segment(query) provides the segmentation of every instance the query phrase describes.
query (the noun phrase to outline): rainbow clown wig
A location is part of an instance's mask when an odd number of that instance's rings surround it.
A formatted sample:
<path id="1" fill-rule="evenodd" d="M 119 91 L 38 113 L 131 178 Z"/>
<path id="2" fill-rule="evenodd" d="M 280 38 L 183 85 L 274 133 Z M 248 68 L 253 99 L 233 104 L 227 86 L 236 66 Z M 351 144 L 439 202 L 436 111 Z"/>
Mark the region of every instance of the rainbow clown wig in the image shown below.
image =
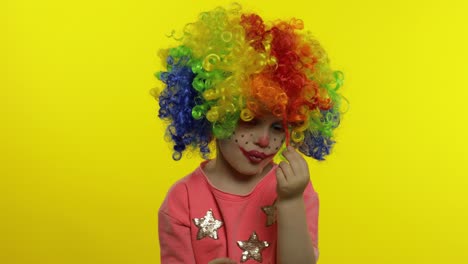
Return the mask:
<path id="1" fill-rule="evenodd" d="M 293 18 L 287 21 L 278 20 L 271 23 L 265 23 L 260 16 L 254 13 L 243 13 L 237 3 L 231 10 L 219 7 L 209 12 L 204 12 L 199 15 L 198 21 L 186 25 L 182 37 L 175 40 L 180 41 L 180 46 L 160 51 L 168 70 L 156 73 L 157 78 L 166 85 L 160 94 L 153 94 L 160 102 L 159 118 L 169 121 L 165 136 L 174 143 L 173 160 L 179 160 L 185 150 L 199 150 L 204 159 L 210 154 L 209 143 L 215 139 L 229 138 L 233 133 L 239 120 L 248 121 L 269 113 L 283 120 L 283 126 L 286 132 L 286 144 L 291 144 L 307 156 L 320 160 L 329 154 L 333 143 L 333 130 L 339 125 L 340 119 L 339 109 L 342 98 L 337 92 L 343 81 L 342 73 L 331 69 L 327 55 L 317 40 L 313 38 L 309 32 L 303 32 L 303 21 Z"/>

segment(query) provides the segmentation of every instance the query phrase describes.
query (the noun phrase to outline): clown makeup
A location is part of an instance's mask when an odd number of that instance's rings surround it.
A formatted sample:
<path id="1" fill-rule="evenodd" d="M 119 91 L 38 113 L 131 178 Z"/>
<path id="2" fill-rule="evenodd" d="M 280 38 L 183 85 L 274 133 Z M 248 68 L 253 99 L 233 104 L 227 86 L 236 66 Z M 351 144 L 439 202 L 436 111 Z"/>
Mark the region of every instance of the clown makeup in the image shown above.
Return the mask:
<path id="1" fill-rule="evenodd" d="M 233 170 L 238 174 L 246 175 L 256 175 L 263 172 L 271 162 L 276 153 L 279 151 L 285 139 L 285 132 L 283 128 L 281 119 L 271 116 L 265 116 L 261 118 L 257 118 L 247 122 L 240 120 L 233 135 L 228 139 L 218 141 L 218 156 Z"/>
<path id="2" fill-rule="evenodd" d="M 276 155 L 277 150 L 278 151 L 285 139 L 284 130 L 280 120 L 271 124 L 271 128 L 264 128 L 271 130 L 271 134 L 261 130 L 260 135 L 254 135 L 255 131 L 250 131 L 255 129 L 259 125 L 261 128 L 263 120 L 254 119 L 248 122 L 240 121 L 239 128 L 231 137 L 231 140 L 234 140 L 241 148 L 246 149 L 252 149 L 249 145 L 257 145 L 261 148 L 266 150 L 267 153 L 271 154 L 273 151 Z"/>

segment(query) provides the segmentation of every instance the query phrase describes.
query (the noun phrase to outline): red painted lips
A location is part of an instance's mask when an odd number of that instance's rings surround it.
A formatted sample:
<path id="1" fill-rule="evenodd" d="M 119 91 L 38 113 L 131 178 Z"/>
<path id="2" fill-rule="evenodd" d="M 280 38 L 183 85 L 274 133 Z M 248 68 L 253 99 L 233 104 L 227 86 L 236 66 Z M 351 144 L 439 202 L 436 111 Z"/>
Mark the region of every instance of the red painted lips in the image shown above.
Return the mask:
<path id="1" fill-rule="evenodd" d="M 264 153 L 255 150 L 249 151 L 244 150 L 246 149 L 240 148 L 244 155 L 253 163 L 259 163 L 266 159 L 274 156 L 276 154 L 270 154 L 268 155 Z"/>

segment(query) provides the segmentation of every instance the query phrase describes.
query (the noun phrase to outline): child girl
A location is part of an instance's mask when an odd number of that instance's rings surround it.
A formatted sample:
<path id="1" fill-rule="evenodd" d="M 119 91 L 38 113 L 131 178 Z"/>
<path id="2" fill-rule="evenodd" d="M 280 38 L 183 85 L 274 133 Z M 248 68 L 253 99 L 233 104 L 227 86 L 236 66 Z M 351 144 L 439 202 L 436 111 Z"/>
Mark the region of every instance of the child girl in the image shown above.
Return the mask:
<path id="1" fill-rule="evenodd" d="M 311 184 L 308 165 L 300 153 L 322 161 L 333 146 L 332 133 L 339 123 L 339 109 L 341 98 L 337 91 L 342 82 L 342 73 L 330 70 L 327 55 L 317 41 L 308 33 L 302 33 L 303 25 L 302 20 L 277 21 L 267 24 L 256 13 L 242 13 L 239 5 L 226 9 L 219 7 L 209 12 L 200 13 L 198 21 L 186 25 L 180 46 L 163 51 L 162 55 L 167 65 L 167 70 L 156 75 L 166 86 L 157 97 L 160 106 L 159 117 L 168 122 L 166 137 L 174 143 L 173 159 L 179 160 L 186 151 L 199 151 L 206 160 L 190 174 L 177 182 L 169 191 L 159 211 L 159 236 L 161 251 L 161 263 L 207 264 L 242 263 L 276 263 L 287 264 L 316 263 L 318 256 L 318 197 Z M 209 159 L 211 141 L 215 143 L 216 157 Z M 283 154 L 282 162 L 275 164 L 272 158 L 278 153 Z"/>

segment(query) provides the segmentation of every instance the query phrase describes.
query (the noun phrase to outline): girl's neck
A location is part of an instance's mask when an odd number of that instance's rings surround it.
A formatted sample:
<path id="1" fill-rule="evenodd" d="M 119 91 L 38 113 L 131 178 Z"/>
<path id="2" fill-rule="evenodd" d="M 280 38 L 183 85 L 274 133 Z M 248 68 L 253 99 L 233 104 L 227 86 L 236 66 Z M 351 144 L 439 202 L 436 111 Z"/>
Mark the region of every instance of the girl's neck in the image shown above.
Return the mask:
<path id="1" fill-rule="evenodd" d="M 206 175 L 213 186 L 222 191 L 229 193 L 240 195 L 245 195 L 250 193 L 266 174 L 270 171 L 273 166 L 273 163 L 268 164 L 264 169 L 256 174 L 252 175 L 245 175 L 239 172 L 234 169 L 224 160 L 217 155 L 216 159 L 210 160 L 203 169 Z"/>

